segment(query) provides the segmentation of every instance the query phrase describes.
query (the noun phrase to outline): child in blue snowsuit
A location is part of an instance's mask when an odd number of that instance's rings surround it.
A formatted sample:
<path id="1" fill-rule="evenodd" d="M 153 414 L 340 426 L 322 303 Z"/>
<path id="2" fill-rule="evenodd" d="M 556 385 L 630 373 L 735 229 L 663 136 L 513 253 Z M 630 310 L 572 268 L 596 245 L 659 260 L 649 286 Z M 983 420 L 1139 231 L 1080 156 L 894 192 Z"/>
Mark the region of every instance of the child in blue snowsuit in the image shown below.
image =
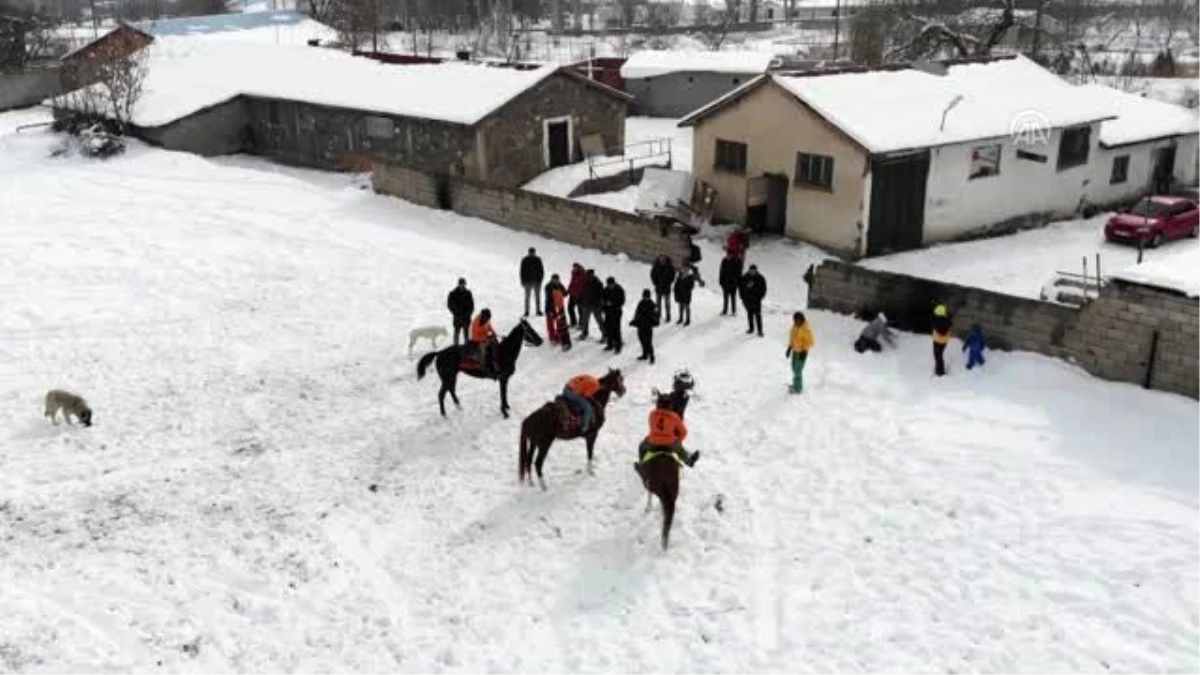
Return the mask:
<path id="1" fill-rule="evenodd" d="M 968 352 L 968 361 L 966 365 L 966 369 L 971 369 L 977 365 L 982 366 L 985 362 L 983 354 L 986 345 L 981 328 L 978 324 L 974 324 L 971 329 L 966 338 L 963 345 L 963 351 Z"/>

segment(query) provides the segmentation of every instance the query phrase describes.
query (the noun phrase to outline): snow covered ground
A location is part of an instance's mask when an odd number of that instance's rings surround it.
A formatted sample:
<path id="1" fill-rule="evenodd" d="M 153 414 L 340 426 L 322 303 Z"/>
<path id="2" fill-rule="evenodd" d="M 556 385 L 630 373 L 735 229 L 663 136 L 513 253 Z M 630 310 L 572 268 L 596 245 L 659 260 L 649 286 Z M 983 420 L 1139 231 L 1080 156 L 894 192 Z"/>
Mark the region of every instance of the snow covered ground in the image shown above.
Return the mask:
<path id="1" fill-rule="evenodd" d="M 0 409 L 0 671 L 242 671 L 1193 671 L 1200 669 L 1196 403 L 1192 400 L 1094 379 L 1065 363 L 1027 354 L 991 354 L 985 370 L 932 379 L 927 338 L 904 335 L 894 353 L 860 357 L 849 346 L 860 325 L 843 317 L 812 311 L 816 341 L 803 397 L 788 397 L 783 350 L 791 311 L 803 304 L 803 283 L 786 266 L 815 255 L 808 246 L 754 246 L 749 256 L 768 267 L 767 339 L 746 337 L 740 319 L 722 319 L 713 286 L 697 291 L 693 326 L 660 330 L 656 368 L 635 361 L 636 348 L 611 358 L 591 341 L 566 354 L 544 348 L 525 351 L 512 387 L 513 420 L 500 419 L 495 384 L 461 381 L 462 409 L 437 418 L 434 381 L 416 381 L 405 338 L 413 325 L 444 322 L 444 294 L 461 273 L 506 330 L 520 310 L 515 265 L 527 246 L 537 246 L 549 269 L 565 272 L 574 260 L 620 279 L 632 297 L 649 281 L 646 266 L 372 195 L 355 178 L 284 169 L 249 159 L 215 161 L 138 147 L 107 163 L 47 156 L 57 141 L 45 131 L 12 132 L 41 113 L 0 115 L 0 209 L 7 254 L 0 259 Z M 585 476 L 581 444 L 555 444 L 547 462 L 548 493 L 516 485 L 518 422 L 577 373 L 625 368 L 630 395 L 614 403 L 598 447 L 597 476 Z M 630 466 L 650 402 L 649 391 L 685 365 L 694 370 L 700 394 L 689 409 L 690 445 L 705 455 L 686 475 L 671 551 L 657 550 L 658 513 L 643 514 L 643 495 Z M 86 394 L 97 413 L 94 428 L 54 427 L 41 418 L 40 396 L 56 385 Z M 701 269 L 715 283 L 718 258 L 709 247 Z"/>
<path id="2" fill-rule="evenodd" d="M 1136 247 L 1105 242 L 1102 227 L 1111 214 L 1103 214 L 1092 218 L 1054 223 L 1046 227 L 1022 232 L 1007 236 L 936 246 L 927 249 L 874 258 L 862 262 L 867 267 L 988 289 L 1017 296 L 1037 298 L 1043 286 L 1057 272 L 1083 274 L 1083 257 L 1087 258 L 1088 274 L 1095 276 L 1095 255 L 1100 254 L 1101 272 L 1104 276 L 1137 263 Z M 1160 250 L 1145 250 L 1143 261 L 1150 262 L 1159 256 L 1184 254 L 1192 257 L 1196 263 L 1192 270 L 1200 269 L 1200 240 L 1185 239 L 1164 244 Z"/>

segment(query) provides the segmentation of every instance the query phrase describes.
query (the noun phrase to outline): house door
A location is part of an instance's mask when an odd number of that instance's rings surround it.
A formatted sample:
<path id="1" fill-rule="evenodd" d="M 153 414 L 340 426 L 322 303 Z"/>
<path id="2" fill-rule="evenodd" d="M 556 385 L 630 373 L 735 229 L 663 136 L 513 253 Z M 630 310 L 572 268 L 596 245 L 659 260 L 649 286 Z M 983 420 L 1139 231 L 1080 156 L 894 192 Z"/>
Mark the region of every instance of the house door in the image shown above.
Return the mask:
<path id="1" fill-rule="evenodd" d="M 569 125 L 569 120 L 547 122 L 545 131 L 547 147 L 548 167 L 553 168 L 569 164 L 571 159 Z"/>
<path id="2" fill-rule="evenodd" d="M 1151 191 L 1155 194 L 1169 194 L 1172 187 L 1175 164 L 1176 148 L 1172 146 L 1158 148 L 1154 150 Z"/>
<path id="3" fill-rule="evenodd" d="M 767 185 L 766 208 L 764 228 L 765 232 L 782 235 L 785 229 L 787 210 L 787 203 L 789 183 L 786 175 L 766 174 Z"/>
<path id="4" fill-rule="evenodd" d="M 919 248 L 923 245 L 923 222 L 930 157 L 928 151 L 897 156 L 872 157 L 871 177 L 870 219 L 868 232 L 867 255 L 871 256 Z"/>

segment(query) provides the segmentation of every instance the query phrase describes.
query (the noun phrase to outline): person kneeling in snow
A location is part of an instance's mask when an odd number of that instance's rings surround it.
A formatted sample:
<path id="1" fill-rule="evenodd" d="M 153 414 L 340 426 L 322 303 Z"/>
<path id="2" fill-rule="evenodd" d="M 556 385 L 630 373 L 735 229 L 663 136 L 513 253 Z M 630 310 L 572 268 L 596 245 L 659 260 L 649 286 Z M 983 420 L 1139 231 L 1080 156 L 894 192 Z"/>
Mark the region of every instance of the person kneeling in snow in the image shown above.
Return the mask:
<path id="1" fill-rule="evenodd" d="M 969 371 L 976 365 L 983 366 L 985 362 L 983 352 L 986 346 L 985 341 L 980 325 L 976 323 L 972 327 L 965 340 L 963 346 L 963 351 L 968 352 L 968 360 L 966 367 Z"/>
<path id="2" fill-rule="evenodd" d="M 867 351 L 881 352 L 882 348 L 882 342 L 886 342 L 890 346 L 894 346 L 894 336 L 888 326 L 886 317 L 883 313 L 872 310 L 868 310 L 865 314 L 869 324 L 864 327 L 854 345 L 855 350 L 860 353 Z"/>
<path id="3" fill-rule="evenodd" d="M 693 467 L 700 455 L 699 451 L 689 453 L 681 446 L 687 435 L 687 429 L 680 415 L 672 409 L 670 396 L 660 395 L 657 400 L 656 407 L 650 414 L 649 419 L 650 432 L 639 447 L 639 459 L 634 464 L 635 469 L 641 477 L 643 464 L 655 453 L 671 453 L 683 464 L 689 467 Z"/>

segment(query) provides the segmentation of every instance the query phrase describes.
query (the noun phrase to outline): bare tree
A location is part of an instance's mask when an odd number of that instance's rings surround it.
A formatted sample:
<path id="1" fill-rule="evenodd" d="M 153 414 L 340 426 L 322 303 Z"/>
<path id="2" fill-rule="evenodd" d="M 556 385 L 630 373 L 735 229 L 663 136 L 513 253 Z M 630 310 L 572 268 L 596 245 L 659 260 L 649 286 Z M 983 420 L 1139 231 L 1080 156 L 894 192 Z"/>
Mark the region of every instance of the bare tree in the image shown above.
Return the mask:
<path id="1" fill-rule="evenodd" d="M 630 28 L 634 25 L 636 18 L 636 11 L 638 6 L 643 4 L 642 0 L 619 0 L 619 6 L 621 11 L 622 21 L 622 26 L 626 28 Z"/>
<path id="2" fill-rule="evenodd" d="M 725 5 L 722 9 L 709 12 L 706 18 L 706 23 L 700 26 L 701 30 L 697 36 L 705 45 L 714 51 L 719 51 L 728 38 L 731 28 L 737 24 L 740 11 L 740 0 L 726 0 Z"/>
<path id="3" fill-rule="evenodd" d="M 386 31 L 388 23 L 388 6 L 386 0 L 336 0 L 328 17 L 330 24 L 337 33 L 339 43 L 342 48 L 352 50 L 367 48 L 377 51 L 386 46 Z"/>
<path id="4" fill-rule="evenodd" d="M 660 33 L 679 24 L 682 18 L 681 6 L 674 4 L 659 2 L 647 4 L 646 19 L 647 33 Z"/>
<path id="5" fill-rule="evenodd" d="M 327 24 L 331 24 L 337 7 L 341 0 L 307 0 L 308 12 L 311 18 L 316 21 Z"/>
<path id="6" fill-rule="evenodd" d="M 883 61 L 908 60 L 931 57 L 946 56 L 961 58 L 988 56 L 1014 24 L 1014 0 L 1002 0 L 1002 6 L 998 11 L 987 13 L 977 25 L 970 27 L 957 27 L 944 20 L 903 11 L 901 17 L 905 27 L 915 31 L 913 37 L 901 41 L 901 44 L 884 54 Z"/>
<path id="7" fill-rule="evenodd" d="M 44 61 L 52 56 L 54 41 L 54 28 L 57 22 L 51 17 L 39 11 L 15 11 L 11 14 L 6 14 L 4 7 L 0 6 L 0 70 L 20 70 L 40 61 Z"/>
<path id="8" fill-rule="evenodd" d="M 132 125 L 136 104 L 141 99 L 148 70 L 146 49 L 140 49 L 130 52 L 128 46 L 117 39 L 102 44 L 86 59 L 75 64 L 77 82 L 83 86 L 56 99 L 55 107 L 87 120 L 107 119 L 115 123 L 122 132 Z"/>
<path id="9" fill-rule="evenodd" d="M 894 18 L 894 12 L 881 2 L 873 2 L 859 9 L 850 22 L 850 59 L 857 64 L 873 65 L 880 63 L 883 59 L 889 32 L 889 28 Z"/>
<path id="10" fill-rule="evenodd" d="M 754 23 L 758 21 L 759 13 L 759 0 L 748 0 L 748 10 L 749 14 L 748 19 L 750 23 Z"/>

